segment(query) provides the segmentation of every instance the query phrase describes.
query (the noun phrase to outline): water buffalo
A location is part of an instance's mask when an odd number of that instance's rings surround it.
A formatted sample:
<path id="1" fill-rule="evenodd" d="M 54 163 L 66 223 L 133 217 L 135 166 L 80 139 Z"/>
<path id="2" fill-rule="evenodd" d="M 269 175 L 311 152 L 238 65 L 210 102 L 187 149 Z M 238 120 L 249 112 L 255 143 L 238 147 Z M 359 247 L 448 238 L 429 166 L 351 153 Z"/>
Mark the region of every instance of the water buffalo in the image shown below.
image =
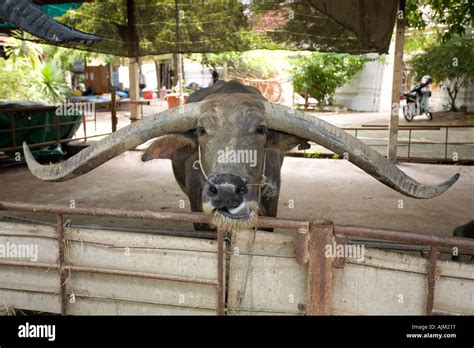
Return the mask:
<path id="1" fill-rule="evenodd" d="M 0 3 L 0 18 L 12 22 L 22 29 L 35 36 L 53 43 L 71 43 L 90 44 L 102 39 L 97 36 L 79 31 L 56 21 L 43 12 L 40 7 L 36 5 L 30 0 L 2 0 Z"/>
<path id="2" fill-rule="evenodd" d="M 210 223 L 215 227 L 238 230 L 254 226 L 259 215 L 276 216 L 280 184 L 280 172 L 285 152 L 298 145 L 307 147 L 306 141 L 313 141 L 339 154 L 384 184 L 407 196 L 426 199 L 440 195 L 458 180 L 459 173 L 439 185 L 427 185 L 419 183 L 407 175 L 383 156 L 346 132 L 317 118 L 282 105 L 268 103 L 258 90 L 235 82 L 219 82 L 211 87 L 201 90 L 190 96 L 187 104 L 146 118 L 121 129 L 89 147 L 62 163 L 46 166 L 36 163 L 25 143 L 24 148 L 26 160 L 32 173 L 42 180 L 53 181 L 68 180 L 86 173 L 112 158 L 153 138 L 158 138 L 141 157 L 145 161 L 157 158 L 171 158 L 174 174 L 179 184 L 190 200 L 192 211 L 203 212 L 209 216 Z"/>

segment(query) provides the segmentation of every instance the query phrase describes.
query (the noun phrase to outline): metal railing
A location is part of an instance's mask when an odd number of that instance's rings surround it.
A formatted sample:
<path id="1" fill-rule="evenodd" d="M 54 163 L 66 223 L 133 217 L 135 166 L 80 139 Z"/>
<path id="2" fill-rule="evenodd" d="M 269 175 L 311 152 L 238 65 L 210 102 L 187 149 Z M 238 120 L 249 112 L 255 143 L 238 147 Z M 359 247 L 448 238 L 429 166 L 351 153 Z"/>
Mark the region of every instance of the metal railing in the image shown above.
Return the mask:
<path id="1" fill-rule="evenodd" d="M 408 131 L 408 140 L 398 140 L 397 146 L 404 147 L 408 147 L 407 152 L 407 156 L 405 157 L 398 156 L 397 159 L 407 161 L 418 161 L 449 162 L 451 163 L 458 162 L 448 157 L 448 146 L 453 145 L 474 145 L 474 141 L 458 142 L 460 141 L 449 141 L 449 131 L 452 129 L 459 129 L 470 128 L 474 130 L 474 125 L 422 125 L 418 126 L 408 125 L 399 125 L 399 132 Z M 444 157 L 415 157 L 411 156 L 412 146 L 415 145 L 444 145 Z M 442 131 L 444 128 L 444 139 L 442 142 L 430 141 L 423 141 L 413 140 L 413 131 Z M 344 127 L 344 131 L 354 131 L 354 135 L 357 139 L 360 135 L 361 131 L 388 131 L 388 126 L 382 125 L 364 125 L 361 127 Z M 369 146 L 376 147 L 386 147 L 386 144 L 368 144 Z M 474 157 L 467 160 L 470 161 L 474 161 Z M 383 140 L 381 139 L 373 139 L 376 140 Z"/>
<path id="2" fill-rule="evenodd" d="M 12 141 L 12 146 L 0 148 L 0 152 L 8 152 L 22 149 L 22 144 L 16 144 L 16 132 L 34 129 L 56 128 L 56 139 L 49 141 L 31 144 L 28 144 L 30 148 L 44 147 L 50 145 L 66 143 L 71 141 L 82 140 L 86 141 L 92 138 L 101 137 L 109 135 L 116 130 L 117 124 L 117 117 L 116 113 L 119 106 L 135 104 L 141 106 L 143 115 L 143 105 L 150 105 L 150 101 L 146 100 L 114 100 L 112 101 L 106 101 L 94 102 L 93 113 L 93 118 L 87 119 L 87 115 L 76 121 L 60 122 L 60 116 L 55 117 L 55 123 L 36 125 L 24 127 L 16 127 L 16 119 L 17 115 L 26 112 L 31 113 L 34 118 L 34 113 L 41 112 L 47 112 L 56 111 L 59 106 L 54 105 L 50 106 L 41 106 L 18 108 L 8 108 L 0 109 L 0 112 L 10 114 L 11 116 L 11 128 L 5 129 L 0 129 L 0 136 L 3 136 L 3 133 L 10 133 Z M 111 109 L 111 131 L 106 133 L 99 134 L 87 135 L 87 122 L 94 122 L 95 131 L 97 128 L 97 113 L 96 106 L 103 107 L 107 107 Z M 66 125 L 77 124 L 82 122 L 83 130 L 83 137 L 74 137 L 61 139 L 61 127 Z M 83 101 L 66 100 L 66 102 L 77 103 L 82 103 Z"/>
<path id="3" fill-rule="evenodd" d="M 294 230 L 296 234 L 296 260 L 299 264 L 308 266 L 308 272 L 307 315 L 329 315 L 330 311 L 332 287 L 332 274 L 333 268 L 344 268 L 345 259 L 337 258 L 333 260 L 325 256 L 325 246 L 333 244 L 333 237 L 338 244 L 345 244 L 350 236 L 428 246 L 429 250 L 427 278 L 428 288 L 426 304 L 426 315 L 439 314 L 433 311 L 434 296 L 436 281 L 437 255 L 440 248 L 445 247 L 474 251 L 474 240 L 460 237 L 447 237 L 375 228 L 344 226 L 335 226 L 331 221 L 323 220 L 310 221 L 264 217 L 260 217 L 258 221 L 258 228 L 281 228 Z M 100 217 L 110 217 L 196 223 L 208 223 L 207 217 L 200 213 L 181 213 L 142 211 L 96 208 L 72 208 L 56 205 L 35 204 L 0 201 L 0 211 L 11 211 L 56 214 L 56 227 L 57 237 L 59 244 L 59 257 L 58 264 L 42 264 L 29 262 L 11 261 L 0 260 L 0 265 L 13 265 L 25 267 L 48 268 L 59 269 L 60 276 L 61 313 L 65 316 L 68 312 L 68 297 L 66 277 L 66 271 L 87 272 L 146 278 L 207 285 L 216 287 L 217 295 L 217 303 L 216 314 L 221 315 L 226 314 L 225 293 L 225 261 L 226 249 L 224 239 L 225 231 L 217 230 L 217 261 L 218 277 L 217 281 L 169 276 L 140 272 L 102 269 L 67 265 L 64 257 L 66 242 L 64 233 L 65 228 L 63 219 L 64 215 L 76 215 Z"/>

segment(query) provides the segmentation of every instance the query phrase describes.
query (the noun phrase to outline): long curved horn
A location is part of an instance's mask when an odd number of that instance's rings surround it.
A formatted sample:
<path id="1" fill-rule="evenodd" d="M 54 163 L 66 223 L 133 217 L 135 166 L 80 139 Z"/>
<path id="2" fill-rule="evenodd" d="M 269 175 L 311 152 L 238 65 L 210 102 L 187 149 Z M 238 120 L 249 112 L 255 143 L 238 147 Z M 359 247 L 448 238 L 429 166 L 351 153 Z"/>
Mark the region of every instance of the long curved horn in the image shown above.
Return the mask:
<path id="1" fill-rule="evenodd" d="M 200 111 L 200 103 L 192 103 L 176 108 L 164 111 L 129 125 L 84 149 L 66 161 L 52 165 L 40 165 L 33 157 L 26 143 L 23 143 L 23 148 L 26 161 L 31 172 L 40 179 L 47 181 L 64 181 L 85 174 L 109 160 L 128 150 L 132 149 L 150 139 L 170 133 L 181 132 L 187 131 L 196 127 L 197 117 Z"/>
<path id="2" fill-rule="evenodd" d="M 89 44 L 101 40 L 100 37 L 82 32 L 60 23 L 54 20 L 46 14 L 36 5 L 29 0 L 3 0 L 0 5 L 0 17 L 15 24 L 20 28 L 35 36 L 54 43 L 74 43 Z"/>
<path id="3" fill-rule="evenodd" d="M 438 185 L 427 185 L 419 183 L 407 175 L 382 155 L 359 140 L 339 128 L 317 118 L 309 116 L 301 112 L 282 105 L 273 104 L 265 102 L 265 109 L 267 126 L 273 129 L 283 131 L 317 143 L 341 156 L 347 154 L 348 160 L 387 186 L 407 196 L 421 199 L 425 199 L 435 197 L 441 194 L 453 185 L 461 175 L 457 174 Z"/>

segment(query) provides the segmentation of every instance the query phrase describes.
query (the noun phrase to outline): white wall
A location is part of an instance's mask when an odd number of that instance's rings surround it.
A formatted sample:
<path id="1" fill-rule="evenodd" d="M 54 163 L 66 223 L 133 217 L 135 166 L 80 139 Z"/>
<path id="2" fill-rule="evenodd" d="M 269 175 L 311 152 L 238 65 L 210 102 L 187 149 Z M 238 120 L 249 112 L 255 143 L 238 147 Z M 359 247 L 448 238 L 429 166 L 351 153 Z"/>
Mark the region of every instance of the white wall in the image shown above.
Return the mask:
<path id="1" fill-rule="evenodd" d="M 147 64 L 142 64 L 142 72 L 145 76 L 146 82 L 146 89 L 151 89 L 155 90 L 157 87 L 157 81 L 156 76 L 155 67 L 154 63 L 149 63 Z M 119 66 L 119 83 L 123 84 L 124 88 L 129 89 L 129 71 L 128 66 Z"/>
<path id="2" fill-rule="evenodd" d="M 388 55 L 383 55 L 383 62 L 371 62 L 367 63 L 363 70 L 356 75 L 352 82 L 341 87 L 336 90 L 335 99 L 335 104 L 346 105 L 349 109 L 357 111 L 380 112 L 390 112 L 391 98 L 391 92 L 393 73 L 393 52 L 394 46 L 392 41 Z M 466 105 L 469 110 L 474 110 L 474 84 L 470 84 L 467 88 L 463 88 L 459 93 L 456 102 L 456 106 Z M 440 86 L 439 90 L 434 90 L 430 103 L 430 108 L 434 111 L 443 111 L 443 105 L 448 104 L 449 100 L 448 95 L 444 88 Z M 370 57 L 377 57 L 377 54 L 369 54 Z"/>
<path id="3" fill-rule="evenodd" d="M 393 72 L 393 52 L 394 46 L 392 43 L 388 54 L 382 56 L 382 59 L 372 62 L 368 62 L 363 69 L 353 78 L 352 82 L 341 87 L 336 90 L 335 99 L 335 104 L 345 105 L 352 110 L 358 111 L 381 112 L 390 112 L 391 107 L 391 91 Z M 374 58 L 381 57 L 377 54 L 368 54 L 369 57 Z"/>

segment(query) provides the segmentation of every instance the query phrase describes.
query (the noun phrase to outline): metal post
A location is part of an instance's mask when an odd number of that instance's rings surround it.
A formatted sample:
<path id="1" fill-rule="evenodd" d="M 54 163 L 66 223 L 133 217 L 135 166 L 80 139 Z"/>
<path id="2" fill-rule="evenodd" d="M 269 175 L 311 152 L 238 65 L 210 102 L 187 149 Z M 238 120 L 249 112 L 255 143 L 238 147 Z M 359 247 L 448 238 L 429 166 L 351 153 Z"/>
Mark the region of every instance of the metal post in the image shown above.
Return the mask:
<path id="1" fill-rule="evenodd" d="M 434 295 L 436 279 L 437 257 L 438 251 L 438 247 L 432 245 L 429 255 L 428 261 L 427 280 L 428 291 L 427 295 L 426 314 L 428 315 L 432 315 L 434 302 Z"/>
<path id="2" fill-rule="evenodd" d="M 112 128 L 112 132 L 115 132 L 117 128 L 117 121 L 116 102 L 116 92 L 115 88 L 112 88 L 111 91 L 111 112 Z"/>
<path id="3" fill-rule="evenodd" d="M 12 122 L 11 121 L 12 127 L 12 141 L 13 147 L 16 147 L 16 129 L 15 116 L 15 112 L 11 112 Z"/>
<path id="4" fill-rule="evenodd" d="M 404 35 L 405 2 L 405 0 L 400 0 L 399 5 L 399 9 L 397 13 L 396 26 L 395 43 L 394 62 L 392 88 L 391 109 L 389 126 L 388 149 L 388 159 L 395 162 L 397 155 L 398 130 L 399 120 L 399 103 L 401 87 L 401 79 L 403 71 L 403 57 Z"/>
<path id="5" fill-rule="evenodd" d="M 447 160 L 447 156 L 448 144 L 448 133 L 449 127 L 447 126 L 446 125 L 445 141 L 445 160 Z"/>
<path id="6" fill-rule="evenodd" d="M 409 129 L 409 134 L 408 145 L 408 149 L 407 158 L 410 159 L 411 143 L 411 141 L 412 129 Z"/>
<path id="7" fill-rule="evenodd" d="M 60 116 L 56 115 L 55 120 L 56 136 L 57 143 L 59 144 L 61 139 L 60 126 L 59 117 Z M 84 124 L 84 129 L 85 127 L 85 122 Z M 85 119 L 85 116 L 84 117 Z"/>
<path id="8" fill-rule="evenodd" d="M 220 315 L 225 315 L 225 277 L 224 256 L 225 258 L 224 249 L 224 235 L 225 231 L 220 229 L 217 231 L 218 237 L 218 285 L 217 289 L 218 293 L 217 314 Z"/>
<path id="9" fill-rule="evenodd" d="M 57 226 L 58 248 L 58 261 L 59 265 L 58 269 L 59 271 L 60 285 L 61 307 L 61 315 L 67 315 L 67 308 L 68 304 L 66 282 L 67 280 L 65 267 L 65 246 L 64 227 L 63 214 L 57 214 Z"/>
<path id="10" fill-rule="evenodd" d="M 87 125 L 86 120 L 86 116 L 84 113 L 83 117 L 83 121 L 84 135 L 84 140 L 86 143 L 87 139 L 87 132 L 86 127 Z"/>
<path id="11" fill-rule="evenodd" d="M 332 275 L 332 259 L 325 256 L 325 249 L 326 245 L 332 245 L 333 241 L 333 235 L 334 227 L 332 222 L 325 220 L 316 220 L 310 224 L 309 233 L 309 251 L 308 274 L 308 315 L 330 315 L 331 301 Z"/>
<path id="12" fill-rule="evenodd" d="M 300 228 L 296 231 L 296 260 L 298 264 L 303 265 L 308 263 L 309 259 L 309 238 L 308 229 Z"/>

